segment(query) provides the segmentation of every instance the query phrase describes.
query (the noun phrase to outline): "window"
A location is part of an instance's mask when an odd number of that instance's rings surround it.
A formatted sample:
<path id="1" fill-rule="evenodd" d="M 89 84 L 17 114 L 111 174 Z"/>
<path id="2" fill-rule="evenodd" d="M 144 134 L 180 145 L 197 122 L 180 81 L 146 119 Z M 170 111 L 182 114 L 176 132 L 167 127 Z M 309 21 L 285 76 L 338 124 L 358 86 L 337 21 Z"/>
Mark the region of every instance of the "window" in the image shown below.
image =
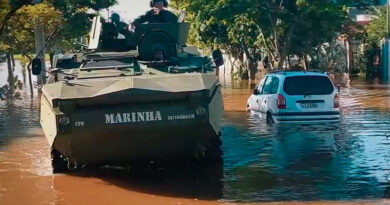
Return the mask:
<path id="1" fill-rule="evenodd" d="M 298 76 L 294 77 L 287 77 L 285 80 L 283 88 L 284 92 L 289 95 L 327 95 L 333 93 L 334 89 L 333 85 L 328 77 L 324 76 Z"/>
<path id="2" fill-rule="evenodd" d="M 262 94 L 263 87 L 264 83 L 265 82 L 267 78 L 264 78 L 257 86 L 256 88 L 258 92 L 258 94 Z"/>
<path id="3" fill-rule="evenodd" d="M 279 78 L 277 77 L 272 77 L 272 83 L 271 83 L 272 85 L 270 94 L 276 94 L 278 90 L 279 84 Z"/>
<path id="4" fill-rule="evenodd" d="M 271 94 L 273 85 L 273 78 L 275 77 L 268 77 L 264 85 L 263 91 L 262 94 Z"/>

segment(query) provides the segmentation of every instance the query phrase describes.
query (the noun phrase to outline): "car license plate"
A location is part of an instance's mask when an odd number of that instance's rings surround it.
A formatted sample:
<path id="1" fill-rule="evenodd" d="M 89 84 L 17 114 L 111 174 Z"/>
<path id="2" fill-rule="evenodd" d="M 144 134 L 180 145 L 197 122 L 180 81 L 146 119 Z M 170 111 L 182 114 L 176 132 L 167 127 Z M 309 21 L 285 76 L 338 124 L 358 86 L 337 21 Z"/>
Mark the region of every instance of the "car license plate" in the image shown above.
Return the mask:
<path id="1" fill-rule="evenodd" d="M 318 108 L 318 105 L 314 103 L 304 103 L 300 105 L 303 107 L 301 108 L 309 109 Z"/>

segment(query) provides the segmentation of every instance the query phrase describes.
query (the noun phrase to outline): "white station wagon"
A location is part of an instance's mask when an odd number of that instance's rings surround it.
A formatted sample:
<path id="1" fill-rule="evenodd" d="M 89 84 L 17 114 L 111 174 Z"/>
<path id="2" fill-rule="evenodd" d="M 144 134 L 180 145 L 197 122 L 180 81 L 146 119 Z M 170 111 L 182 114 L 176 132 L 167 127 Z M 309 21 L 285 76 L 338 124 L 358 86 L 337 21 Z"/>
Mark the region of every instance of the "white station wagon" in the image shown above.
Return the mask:
<path id="1" fill-rule="evenodd" d="M 340 111 L 339 107 L 340 95 L 338 91 L 327 75 L 323 73 L 315 71 L 277 71 L 266 75 L 264 79 L 257 85 L 253 93 L 248 100 L 247 105 L 247 111 L 258 114 L 270 124 L 275 123 L 298 122 L 338 122 L 340 119 Z"/>

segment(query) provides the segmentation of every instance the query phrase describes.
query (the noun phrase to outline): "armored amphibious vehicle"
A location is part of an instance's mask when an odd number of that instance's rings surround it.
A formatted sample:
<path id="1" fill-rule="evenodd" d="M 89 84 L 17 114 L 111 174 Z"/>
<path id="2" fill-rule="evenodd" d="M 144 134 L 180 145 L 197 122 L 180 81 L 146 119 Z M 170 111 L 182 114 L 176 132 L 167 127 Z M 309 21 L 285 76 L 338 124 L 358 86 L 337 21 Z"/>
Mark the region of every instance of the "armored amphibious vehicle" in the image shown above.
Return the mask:
<path id="1" fill-rule="evenodd" d="M 40 121 L 45 135 L 52 149 L 52 163 L 54 172 L 73 171 L 85 164 L 99 165 L 116 164 L 128 164 L 151 161 L 174 161 L 186 159 L 194 159 L 211 161 L 220 160 L 221 131 L 220 122 L 223 112 L 223 106 L 220 85 L 214 68 L 223 64 L 222 54 L 218 51 L 213 52 L 213 60 L 199 55 L 196 48 L 185 45 L 190 26 L 186 23 L 152 24 L 140 25 L 133 34 L 125 35 L 125 38 L 109 37 L 106 33 L 115 32 L 112 24 L 102 23 L 97 16 L 93 26 L 95 34 L 102 26 L 102 33 L 99 37 L 91 36 L 90 46 L 95 47 L 77 55 L 71 65 L 80 65 L 79 67 L 62 69 L 56 68 L 51 70 L 47 84 L 43 85 L 41 99 L 41 116 Z M 33 61 L 33 73 L 40 74 L 40 60 Z"/>

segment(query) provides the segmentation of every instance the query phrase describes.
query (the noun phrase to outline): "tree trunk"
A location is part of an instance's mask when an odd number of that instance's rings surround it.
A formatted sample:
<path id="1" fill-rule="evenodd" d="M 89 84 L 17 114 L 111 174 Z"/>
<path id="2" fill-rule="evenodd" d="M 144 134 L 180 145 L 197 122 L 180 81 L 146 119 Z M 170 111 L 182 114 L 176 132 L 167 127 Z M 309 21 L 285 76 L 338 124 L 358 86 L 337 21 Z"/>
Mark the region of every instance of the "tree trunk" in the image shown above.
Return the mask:
<path id="1" fill-rule="evenodd" d="M 26 69 L 27 69 L 29 79 L 29 83 L 31 96 L 32 99 L 34 94 L 33 89 L 32 76 L 31 72 L 32 58 L 27 54 L 23 54 L 23 57 L 24 55 L 27 59 L 28 57 L 29 62 Z"/>
<path id="2" fill-rule="evenodd" d="M 287 34 L 286 38 L 286 42 L 285 40 L 281 53 L 280 51 L 280 60 L 278 66 L 279 69 L 283 69 L 284 63 L 286 59 L 286 57 L 289 52 L 291 45 L 291 37 L 295 29 L 296 25 L 295 23 L 294 26 L 293 24 Z"/>
<path id="3" fill-rule="evenodd" d="M 251 81 L 255 80 L 257 71 L 257 66 L 255 66 L 255 60 L 251 55 L 249 51 L 247 46 L 246 46 L 245 42 L 241 42 L 241 45 L 243 49 L 245 54 L 248 61 L 248 63 L 249 77 Z"/>
<path id="4" fill-rule="evenodd" d="M 291 70 L 291 65 L 290 56 L 288 54 L 287 58 L 288 64 L 288 69 Z"/>
<path id="5" fill-rule="evenodd" d="M 308 70 L 307 64 L 307 60 L 305 59 L 307 59 L 306 54 L 303 54 L 302 57 L 301 63 L 302 63 L 304 70 Z"/>
<path id="6" fill-rule="evenodd" d="M 284 64 L 286 60 L 286 55 L 284 50 L 281 55 L 280 60 L 277 67 L 278 67 L 278 69 L 284 70 Z"/>
<path id="7" fill-rule="evenodd" d="M 7 60 L 8 76 L 8 81 L 10 88 L 11 94 L 14 88 L 15 81 L 14 79 L 14 75 L 13 71 L 12 64 L 11 54 L 7 53 L 6 56 L 7 56 Z"/>
<path id="8" fill-rule="evenodd" d="M 50 63 L 52 70 L 54 68 L 53 63 L 54 65 L 54 52 L 50 52 L 49 54 L 50 58 Z"/>
<path id="9" fill-rule="evenodd" d="M 13 69 L 15 72 L 15 65 L 16 67 L 15 60 L 14 55 L 15 54 L 11 53 L 11 57 Z"/>
<path id="10" fill-rule="evenodd" d="M 30 89 L 31 97 L 32 99 L 34 95 L 33 86 L 32 80 L 31 69 L 31 63 L 32 61 L 30 60 L 28 65 L 27 68 L 28 75 L 29 79 L 29 83 Z"/>
<path id="11" fill-rule="evenodd" d="M 257 68 L 256 63 L 252 62 L 254 61 L 249 61 L 249 76 L 251 81 L 254 81 L 256 78 Z"/>

